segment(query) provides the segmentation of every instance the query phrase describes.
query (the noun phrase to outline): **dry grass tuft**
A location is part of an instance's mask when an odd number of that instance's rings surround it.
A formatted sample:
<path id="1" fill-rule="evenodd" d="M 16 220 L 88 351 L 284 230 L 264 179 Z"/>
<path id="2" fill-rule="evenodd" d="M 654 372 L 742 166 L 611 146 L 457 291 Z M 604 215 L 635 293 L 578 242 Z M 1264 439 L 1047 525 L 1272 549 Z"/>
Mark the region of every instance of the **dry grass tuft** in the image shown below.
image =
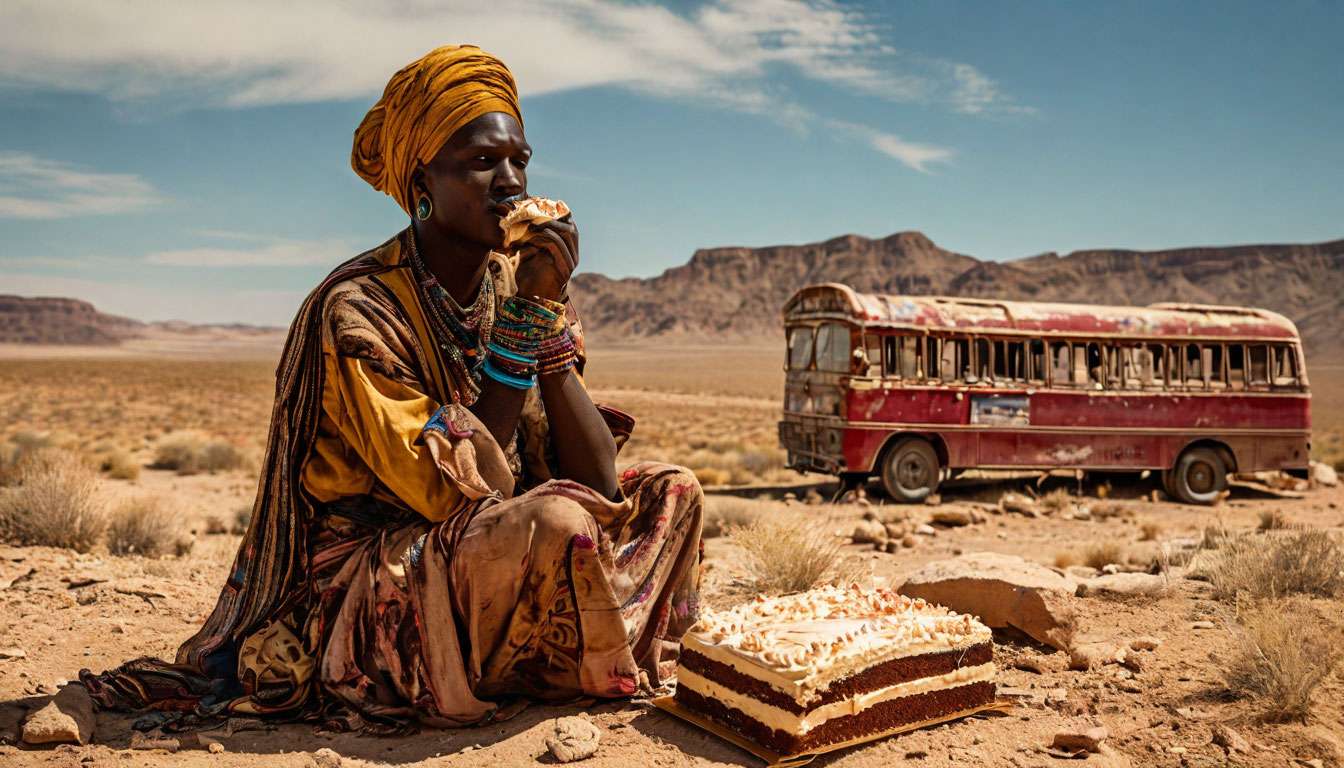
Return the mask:
<path id="1" fill-rule="evenodd" d="M 770 518 L 756 520 L 748 526 L 729 529 L 728 533 L 732 540 L 747 552 L 752 585 L 759 593 L 778 594 L 807 590 L 820 583 L 828 573 L 834 573 L 841 560 L 841 543 L 818 525 L 809 525 L 798 522 Z"/>
<path id="2" fill-rule="evenodd" d="M 251 522 L 253 511 L 253 506 L 250 503 L 237 509 L 235 513 L 232 527 L 230 533 L 237 535 L 241 535 L 245 534 Z"/>
<path id="3" fill-rule="evenodd" d="M 1264 510 L 1259 512 L 1259 518 L 1258 529 L 1262 531 L 1281 530 L 1288 527 L 1288 522 L 1285 514 L 1282 510 L 1276 509 Z"/>
<path id="4" fill-rule="evenodd" d="M 1078 564 L 1078 556 L 1073 550 L 1065 550 L 1056 553 L 1054 560 L 1054 564 L 1056 568 L 1064 569 Z"/>
<path id="5" fill-rule="evenodd" d="M 1331 597 L 1344 593 L 1344 551 L 1328 532 L 1315 529 L 1299 529 L 1288 532 L 1228 538 L 1208 566 L 1208 575 L 1216 600 L 1235 601 L 1239 596 L 1252 599 L 1274 598 L 1297 594 Z"/>
<path id="6" fill-rule="evenodd" d="M 1163 527 L 1160 523 L 1153 521 L 1148 521 L 1140 524 L 1140 541 L 1156 541 L 1163 531 Z"/>
<path id="7" fill-rule="evenodd" d="M 1059 514 L 1069 510 L 1074 506 L 1074 498 L 1066 488 L 1060 487 L 1047 493 L 1039 499 L 1038 505 L 1049 514 Z"/>
<path id="8" fill-rule="evenodd" d="M 1123 544 L 1113 541 L 1106 541 L 1089 545 L 1083 554 L 1083 564 L 1099 570 L 1110 564 L 1120 564 L 1125 562 L 1126 550 Z"/>
<path id="9" fill-rule="evenodd" d="M 14 470 L 14 487 L 0 493 L 0 538 L 22 545 L 62 547 L 86 553 L 98 542 L 107 526 L 106 510 L 95 496 L 97 473 L 75 453 L 45 447 L 25 455 Z"/>
<path id="10" fill-rule="evenodd" d="M 111 478 L 125 480 L 135 480 L 140 476 L 141 465 L 126 452 L 121 450 L 114 450 L 102 456 L 100 462 L 100 470 L 105 473 Z"/>
<path id="11" fill-rule="evenodd" d="M 706 503 L 702 534 L 703 538 L 714 538 L 722 536 L 731 529 L 748 526 L 758 518 L 758 508 L 751 501 L 731 496 L 709 495 L 706 499 Z"/>
<path id="12" fill-rule="evenodd" d="M 157 444 L 153 467 L 161 469 L 169 469 L 181 474 L 224 471 L 243 467 L 245 460 L 243 452 L 227 441 L 209 438 L 196 431 L 177 431 L 164 436 Z"/>
<path id="13" fill-rule="evenodd" d="M 229 532 L 229 528 L 221 517 L 217 515 L 209 515 L 205 521 L 205 533 L 208 535 L 221 535 Z"/>
<path id="14" fill-rule="evenodd" d="M 1233 630 L 1239 644 L 1222 672 L 1228 691 L 1239 697 L 1249 698 L 1258 702 L 1264 719 L 1272 721 L 1305 720 L 1310 713 L 1312 693 L 1336 668 L 1344 655 L 1344 646 L 1337 630 L 1323 621 L 1302 601 L 1279 601 L 1273 604 L 1263 603 L 1239 616 L 1239 625 Z"/>
<path id="15" fill-rule="evenodd" d="M 164 500 L 158 496 L 142 496 L 125 501 L 113 514 L 107 533 L 107 547 L 113 555 L 140 555 L 152 558 L 165 553 L 175 546 L 174 517 Z"/>

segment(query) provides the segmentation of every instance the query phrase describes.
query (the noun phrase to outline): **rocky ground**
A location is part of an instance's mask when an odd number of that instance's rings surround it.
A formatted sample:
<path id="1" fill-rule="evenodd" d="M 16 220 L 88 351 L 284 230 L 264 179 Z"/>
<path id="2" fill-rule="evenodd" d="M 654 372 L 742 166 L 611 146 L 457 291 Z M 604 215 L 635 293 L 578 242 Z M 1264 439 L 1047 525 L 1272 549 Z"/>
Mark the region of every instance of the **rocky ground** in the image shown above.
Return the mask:
<path id="1" fill-rule="evenodd" d="M 933 563 L 971 559 L 992 552 L 1059 581 L 1049 600 L 1075 615 L 1069 653 L 1051 648 L 1047 631 L 1032 625 L 995 634 L 1001 692 L 1014 706 L 1005 714 L 979 716 L 824 756 L 814 765 L 877 766 L 902 761 L 921 766 L 987 765 L 1066 766 L 1054 745 L 1060 733 L 1075 735 L 1064 747 L 1104 736 L 1096 752 L 1082 751 L 1086 765 L 1201 765 L 1338 766 L 1344 762 L 1344 683 L 1337 673 L 1316 692 L 1313 714 L 1305 723 L 1271 724 L 1258 721 L 1254 704 L 1225 696 L 1219 666 L 1234 645 L 1226 606 L 1211 599 L 1209 584 L 1172 565 L 1211 525 L 1230 530 L 1256 530 L 1264 513 L 1275 511 L 1289 523 L 1336 530 L 1344 529 L 1344 489 L 1323 487 L 1287 498 L 1256 484 L 1238 484 L 1222 506 L 1203 508 L 1150 500 L 1150 485 L 1137 479 L 1107 483 L 1102 500 L 1094 484 L 1053 477 L 1043 487 L 1044 502 L 1025 501 L 1023 515 L 1008 493 L 1036 490 L 1032 482 L 1017 480 L 961 480 L 944 490 L 937 506 L 886 506 L 878 502 L 821 505 L 807 486 L 740 491 L 745 498 L 714 497 L 711 509 L 733 504 L 747 513 L 820 524 L 844 546 L 846 575 L 877 585 L 898 587 Z M 760 765 L 759 760 L 640 701 L 528 707 L 503 724 L 387 738 L 321 732 L 308 725 L 269 725 L 238 719 L 218 731 L 157 741 L 133 737 L 127 717 L 104 713 L 74 719 L 86 721 L 86 745 L 17 745 L 23 719 L 38 713 L 80 668 L 103 669 L 137 654 L 169 655 L 205 616 L 239 537 L 229 532 L 206 534 L 209 517 L 229 521 L 252 493 L 244 474 L 182 476 L 147 470 L 134 485 L 104 481 L 108 495 L 148 491 L 194 499 L 192 516 L 181 524 L 195 531 L 195 545 L 187 556 L 150 559 L 45 548 L 0 547 L 0 765 L 319 766 L 341 765 L 508 766 L 554 762 L 546 740 L 556 741 L 556 718 L 580 715 L 592 724 L 565 724 L 560 753 L 596 732 L 596 753 L 581 764 L 605 768 L 632 765 Z M 708 538 L 704 595 L 711 606 L 724 606 L 746 597 L 744 554 L 729 537 Z M 1107 541 L 1120 545 L 1113 577 L 1070 563 Z M 1341 624 L 1339 602 L 1319 601 L 1321 615 Z"/>

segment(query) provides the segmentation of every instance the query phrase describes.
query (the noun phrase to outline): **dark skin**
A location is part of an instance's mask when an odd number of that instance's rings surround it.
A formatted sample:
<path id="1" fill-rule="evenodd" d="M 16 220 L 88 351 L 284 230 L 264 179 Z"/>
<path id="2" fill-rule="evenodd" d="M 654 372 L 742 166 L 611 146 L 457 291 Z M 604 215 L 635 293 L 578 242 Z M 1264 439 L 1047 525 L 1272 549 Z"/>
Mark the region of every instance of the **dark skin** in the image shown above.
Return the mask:
<path id="1" fill-rule="evenodd" d="M 460 305 L 468 305 L 476 295 L 487 268 L 489 253 L 503 246 L 503 230 L 498 226 L 513 200 L 527 196 L 526 167 L 533 153 L 518 122 L 506 113 L 488 113 L 459 128 L 429 163 L 417 169 L 411 179 L 412 206 L 427 195 L 433 210 L 428 220 L 412 218 L 423 263 Z M 540 393 L 553 439 L 560 476 L 584 484 L 608 498 L 616 497 L 615 444 L 608 428 L 573 370 L 539 376 Z M 519 249 L 520 260 L 515 275 L 519 296 L 560 301 L 565 295 L 566 284 L 578 263 L 578 230 L 568 215 L 564 219 L 533 226 Z M 484 376 L 481 394 L 471 409 L 502 446 L 513 439 L 526 393 Z"/>

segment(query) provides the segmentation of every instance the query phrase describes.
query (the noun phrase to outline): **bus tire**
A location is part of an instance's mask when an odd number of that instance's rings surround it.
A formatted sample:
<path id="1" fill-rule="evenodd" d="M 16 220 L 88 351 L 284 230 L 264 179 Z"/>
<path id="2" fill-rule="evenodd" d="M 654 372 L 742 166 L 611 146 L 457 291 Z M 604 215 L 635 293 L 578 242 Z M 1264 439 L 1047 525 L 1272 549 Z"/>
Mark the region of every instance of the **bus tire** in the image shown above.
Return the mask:
<path id="1" fill-rule="evenodd" d="M 1171 474 L 1171 485 L 1175 495 L 1179 500 L 1192 504 L 1213 504 L 1227 486 L 1227 468 L 1222 458 L 1217 451 L 1206 447 L 1194 447 L 1181 454 Z"/>
<path id="2" fill-rule="evenodd" d="M 889 497 L 896 501 L 911 503 L 921 502 L 935 491 L 939 482 L 940 467 L 936 453 L 928 441 L 918 438 L 907 438 L 894 445 L 885 455 L 881 475 L 882 484 Z"/>

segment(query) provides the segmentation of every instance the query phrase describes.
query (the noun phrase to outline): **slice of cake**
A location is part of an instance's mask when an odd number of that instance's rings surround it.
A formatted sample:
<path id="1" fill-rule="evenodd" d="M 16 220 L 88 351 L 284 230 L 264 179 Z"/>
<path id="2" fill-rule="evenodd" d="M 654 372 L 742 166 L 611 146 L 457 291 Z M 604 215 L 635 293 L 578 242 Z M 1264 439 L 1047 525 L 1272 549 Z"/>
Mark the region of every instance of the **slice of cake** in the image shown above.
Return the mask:
<path id="1" fill-rule="evenodd" d="M 972 617 L 886 590 L 854 587 L 826 587 L 770 599 L 760 598 L 727 611 L 706 613 L 683 640 L 674 699 L 680 706 L 709 719 L 780 755 L 802 754 L 823 746 L 892 731 L 902 726 L 980 707 L 991 702 L 995 694 L 991 631 Z"/>

